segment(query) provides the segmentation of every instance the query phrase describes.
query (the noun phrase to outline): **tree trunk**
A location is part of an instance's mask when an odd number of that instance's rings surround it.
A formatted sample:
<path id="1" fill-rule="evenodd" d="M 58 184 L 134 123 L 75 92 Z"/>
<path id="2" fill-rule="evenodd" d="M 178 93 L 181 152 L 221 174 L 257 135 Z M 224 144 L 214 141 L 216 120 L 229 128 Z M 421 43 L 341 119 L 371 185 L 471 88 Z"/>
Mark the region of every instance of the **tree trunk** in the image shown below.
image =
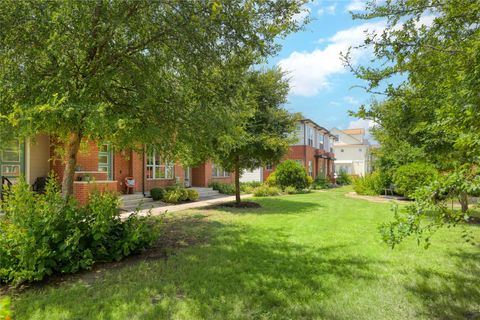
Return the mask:
<path id="1" fill-rule="evenodd" d="M 239 158 L 237 155 L 235 162 L 235 186 L 236 204 L 239 205 L 240 205 L 241 201 L 240 192 L 240 166 L 239 162 L 240 162 Z"/>
<path id="2" fill-rule="evenodd" d="M 464 213 L 468 211 L 468 206 L 469 208 L 468 201 L 468 194 L 466 192 L 462 192 L 459 197 L 459 201 L 461 205 L 461 211 Z"/>
<path id="3" fill-rule="evenodd" d="M 66 145 L 66 160 L 62 183 L 62 193 L 64 200 L 73 195 L 73 189 L 75 170 L 76 165 L 77 161 L 77 154 L 79 150 L 82 137 L 80 133 L 75 132 L 70 134 L 68 141 Z"/>

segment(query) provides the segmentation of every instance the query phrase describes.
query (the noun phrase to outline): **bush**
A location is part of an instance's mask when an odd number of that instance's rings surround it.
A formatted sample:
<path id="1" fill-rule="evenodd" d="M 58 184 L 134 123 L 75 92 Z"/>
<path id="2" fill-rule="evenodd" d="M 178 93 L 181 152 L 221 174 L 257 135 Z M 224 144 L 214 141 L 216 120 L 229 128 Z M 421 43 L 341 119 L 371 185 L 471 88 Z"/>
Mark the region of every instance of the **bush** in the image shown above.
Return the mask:
<path id="1" fill-rule="evenodd" d="M 210 187 L 214 190 L 218 190 L 219 192 L 219 193 L 231 195 L 231 194 L 235 194 L 235 186 L 232 184 L 228 184 L 216 182 L 212 182 L 210 183 L 209 184 L 209 188 Z"/>
<path id="2" fill-rule="evenodd" d="M 165 192 L 165 189 L 161 188 L 154 188 L 150 190 L 150 194 L 153 200 L 155 201 L 159 201 L 163 200 Z"/>
<path id="3" fill-rule="evenodd" d="M 276 196 L 281 194 L 281 192 L 280 188 L 266 185 L 262 185 L 254 189 L 253 194 L 256 198 L 257 197 Z"/>
<path id="4" fill-rule="evenodd" d="M 189 196 L 189 194 L 187 190 L 188 189 L 182 188 L 177 189 L 179 190 L 179 201 L 187 201 Z"/>
<path id="5" fill-rule="evenodd" d="M 149 245 L 158 235 L 156 224 L 147 224 L 144 218 L 132 215 L 124 221 L 121 220 L 118 207 L 119 201 L 116 194 L 95 192 L 90 195 L 88 204 L 84 207 L 79 207 L 74 199 L 64 200 L 54 179 L 49 179 L 44 194 L 37 194 L 31 191 L 24 179 L 20 180 L 7 195 L 1 206 L 6 215 L 0 218 L 0 282 L 10 282 L 19 283 L 27 281 L 36 281 L 54 273 L 70 273 L 89 268 L 95 261 L 109 261 L 118 260 Z"/>
<path id="6" fill-rule="evenodd" d="M 352 179 L 350 175 L 345 171 L 341 169 L 336 179 L 336 183 L 340 185 L 349 185 L 352 183 Z"/>
<path id="7" fill-rule="evenodd" d="M 300 164 L 291 160 L 287 160 L 279 164 L 275 172 L 276 183 L 283 189 L 289 186 L 295 187 L 298 191 L 309 187 L 309 181 L 307 173 L 304 167 Z"/>
<path id="8" fill-rule="evenodd" d="M 187 200 L 191 201 L 195 201 L 199 199 L 199 193 L 195 190 L 191 189 L 187 189 L 188 194 L 188 198 Z"/>
<path id="9" fill-rule="evenodd" d="M 388 180 L 384 174 L 379 171 L 374 172 L 363 177 L 364 176 L 357 177 L 353 179 L 353 186 L 354 190 L 357 194 L 364 195 L 378 195 L 383 193 L 385 189 L 388 185 Z"/>
<path id="10" fill-rule="evenodd" d="M 183 192 L 180 189 L 176 188 L 172 188 L 174 189 L 167 190 L 164 196 L 164 197 L 163 201 L 167 203 L 175 204 L 179 202 L 181 197 L 183 196 Z"/>
<path id="11" fill-rule="evenodd" d="M 415 162 L 408 164 L 404 165 L 396 169 L 393 175 L 393 182 L 395 185 L 395 192 L 408 197 L 412 196 L 414 192 L 417 188 L 422 187 L 427 185 L 438 177 L 438 171 L 431 165 L 424 163 Z"/>
<path id="12" fill-rule="evenodd" d="M 307 188 L 310 188 L 312 185 L 314 181 L 312 177 L 308 175 L 307 178 Z"/>
<path id="13" fill-rule="evenodd" d="M 276 172 L 272 172 L 268 177 L 266 181 L 264 182 L 269 186 L 277 186 Z"/>
<path id="14" fill-rule="evenodd" d="M 262 185 L 262 183 L 258 181 L 252 181 L 248 182 L 242 182 L 240 185 L 240 191 L 243 193 L 248 193 L 246 194 L 252 193 L 254 189 Z"/>
<path id="15" fill-rule="evenodd" d="M 324 176 L 322 175 L 318 175 L 311 186 L 315 189 L 326 189 L 330 187 L 328 179 Z"/>
<path id="16" fill-rule="evenodd" d="M 288 194 L 294 194 L 298 193 L 298 192 L 296 188 L 292 186 L 289 186 L 285 188 L 284 192 Z"/>

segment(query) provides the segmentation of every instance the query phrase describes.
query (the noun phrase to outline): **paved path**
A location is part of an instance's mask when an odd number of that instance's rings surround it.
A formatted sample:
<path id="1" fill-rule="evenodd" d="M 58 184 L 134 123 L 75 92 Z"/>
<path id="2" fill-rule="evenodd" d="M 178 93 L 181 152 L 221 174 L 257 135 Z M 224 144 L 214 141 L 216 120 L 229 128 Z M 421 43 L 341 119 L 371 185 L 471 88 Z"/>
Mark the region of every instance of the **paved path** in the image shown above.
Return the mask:
<path id="1" fill-rule="evenodd" d="M 147 216 L 149 213 L 153 216 L 157 216 L 165 213 L 166 212 L 176 212 L 190 209 L 201 208 L 223 203 L 235 201 L 235 196 L 221 196 L 218 197 L 187 203 L 175 205 L 162 203 L 162 204 L 151 209 L 146 209 L 138 211 L 138 216 Z M 121 214 L 121 218 L 125 218 L 132 214 L 132 212 L 128 212 Z M 246 195 L 241 195 L 242 199 L 250 198 L 254 195 L 248 194 Z"/>

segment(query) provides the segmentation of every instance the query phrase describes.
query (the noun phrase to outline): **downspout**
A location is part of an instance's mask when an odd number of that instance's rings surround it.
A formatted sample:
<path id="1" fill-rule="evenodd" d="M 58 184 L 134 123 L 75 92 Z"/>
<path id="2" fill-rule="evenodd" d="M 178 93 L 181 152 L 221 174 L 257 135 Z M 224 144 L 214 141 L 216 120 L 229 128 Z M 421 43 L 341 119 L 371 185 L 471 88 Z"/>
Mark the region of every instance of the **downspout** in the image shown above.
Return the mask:
<path id="1" fill-rule="evenodd" d="M 145 159 L 145 145 L 143 145 L 142 150 L 142 191 L 143 197 L 146 197 L 145 190 L 145 168 L 146 164 Z"/>

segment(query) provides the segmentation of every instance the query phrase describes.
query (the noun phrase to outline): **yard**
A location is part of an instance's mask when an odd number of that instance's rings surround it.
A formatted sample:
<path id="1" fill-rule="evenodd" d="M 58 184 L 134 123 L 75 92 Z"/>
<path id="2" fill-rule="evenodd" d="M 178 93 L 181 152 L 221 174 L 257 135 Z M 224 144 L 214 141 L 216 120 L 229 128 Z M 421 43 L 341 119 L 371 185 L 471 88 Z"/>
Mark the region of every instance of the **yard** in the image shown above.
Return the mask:
<path id="1" fill-rule="evenodd" d="M 324 192 L 261 199 L 262 209 L 197 209 L 168 215 L 160 244 L 142 255 L 128 259 L 122 263 L 98 266 L 93 271 L 63 278 L 54 278 L 50 282 L 34 286 L 15 296 L 13 302 L 16 319 L 229 319 L 425 319 L 438 318 L 480 319 L 480 248 L 461 242 L 462 227 L 442 230 L 435 235 L 432 247 L 425 251 L 412 240 L 392 250 L 381 243 L 377 227 L 380 222 L 391 219 L 390 204 L 375 203 L 343 196 L 351 189 L 342 188 Z M 480 225 L 466 226 L 475 234 L 476 240 L 480 239 Z"/>

